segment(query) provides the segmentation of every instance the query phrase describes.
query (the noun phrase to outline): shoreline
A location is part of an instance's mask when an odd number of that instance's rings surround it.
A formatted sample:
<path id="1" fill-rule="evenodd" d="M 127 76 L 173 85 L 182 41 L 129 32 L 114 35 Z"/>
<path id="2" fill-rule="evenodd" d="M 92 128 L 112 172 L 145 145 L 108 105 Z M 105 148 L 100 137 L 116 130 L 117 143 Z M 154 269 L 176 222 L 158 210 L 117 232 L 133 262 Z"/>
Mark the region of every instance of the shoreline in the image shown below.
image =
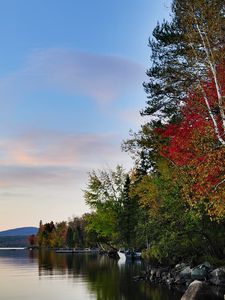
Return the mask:
<path id="1" fill-rule="evenodd" d="M 181 299 L 183 300 L 188 299 L 197 299 L 197 295 L 206 295 L 209 299 L 224 299 L 225 295 L 225 267 L 213 267 L 209 262 L 205 262 L 197 266 L 191 268 L 188 264 L 183 263 L 177 264 L 174 268 L 170 267 L 157 267 L 148 265 L 147 270 L 142 272 L 141 274 L 133 278 L 135 281 L 139 281 L 143 280 L 151 284 L 161 285 L 166 286 L 170 289 L 175 289 L 184 293 L 184 295 Z M 191 293 L 197 293 L 195 298 L 189 298 L 194 296 L 188 295 Z"/>

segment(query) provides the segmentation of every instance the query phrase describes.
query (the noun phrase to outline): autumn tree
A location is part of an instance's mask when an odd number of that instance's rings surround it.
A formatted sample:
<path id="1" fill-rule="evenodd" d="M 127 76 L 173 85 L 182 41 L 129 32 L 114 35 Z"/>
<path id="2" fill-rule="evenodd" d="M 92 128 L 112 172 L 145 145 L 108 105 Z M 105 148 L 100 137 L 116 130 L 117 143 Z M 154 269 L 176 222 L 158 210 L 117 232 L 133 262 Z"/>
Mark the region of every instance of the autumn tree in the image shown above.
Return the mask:
<path id="1" fill-rule="evenodd" d="M 220 74 L 220 67 L 224 65 L 224 2 L 220 0 L 174 0 L 172 6 L 173 16 L 171 22 L 165 21 L 160 25 L 159 23 L 153 32 L 153 39 L 149 41 L 151 52 L 151 59 L 152 65 L 147 74 L 149 78 L 148 82 L 144 83 L 145 90 L 148 95 L 147 107 L 142 111 L 142 115 L 152 115 L 164 118 L 165 121 L 176 122 L 177 118 L 179 119 L 180 110 L 190 92 L 197 91 L 202 95 L 208 115 L 211 119 L 216 136 L 221 145 L 225 145 L 224 135 L 225 131 L 224 96 L 224 73 Z M 210 77 L 216 90 L 215 109 L 211 106 L 210 100 L 207 95 L 203 82 L 207 82 Z M 222 132 L 220 132 L 220 124 L 222 124 Z"/>
<path id="2" fill-rule="evenodd" d="M 182 109 L 182 119 L 179 123 L 165 125 L 164 129 L 158 129 L 157 131 L 162 133 L 162 136 L 168 139 L 168 143 L 162 146 L 161 150 L 161 154 L 170 160 L 179 167 L 180 175 L 184 174 L 183 190 L 183 194 L 190 204 L 196 207 L 204 205 L 207 212 L 213 218 L 219 218 L 225 216 L 225 203 L 224 199 L 225 193 L 225 168 L 224 159 L 225 151 L 224 147 L 218 145 L 218 141 L 211 118 L 209 118 L 207 109 L 204 105 L 204 97 L 196 93 L 192 93 L 188 98 L 185 105 Z M 211 107 L 216 108 L 216 89 L 211 81 L 205 88 L 207 92 L 207 97 L 210 99 Z"/>
<path id="3" fill-rule="evenodd" d="M 39 230 L 37 235 L 38 237 L 38 245 L 41 247 L 53 247 L 54 243 L 55 229 L 55 225 L 53 221 L 52 221 L 49 223 L 47 223 L 43 224 L 41 220 Z"/>
<path id="4" fill-rule="evenodd" d="M 66 236 L 67 238 L 67 232 L 68 228 L 66 220 L 61 222 L 57 222 L 55 225 L 55 229 L 53 235 L 52 247 L 61 248 L 63 248 L 67 246 L 67 241 Z"/>
<path id="5" fill-rule="evenodd" d="M 87 222 L 86 215 L 84 215 L 80 217 L 75 217 L 69 221 L 69 225 L 67 238 L 69 239 L 68 242 L 76 248 L 83 248 L 89 246 L 87 245 L 86 236 L 86 232 Z"/>

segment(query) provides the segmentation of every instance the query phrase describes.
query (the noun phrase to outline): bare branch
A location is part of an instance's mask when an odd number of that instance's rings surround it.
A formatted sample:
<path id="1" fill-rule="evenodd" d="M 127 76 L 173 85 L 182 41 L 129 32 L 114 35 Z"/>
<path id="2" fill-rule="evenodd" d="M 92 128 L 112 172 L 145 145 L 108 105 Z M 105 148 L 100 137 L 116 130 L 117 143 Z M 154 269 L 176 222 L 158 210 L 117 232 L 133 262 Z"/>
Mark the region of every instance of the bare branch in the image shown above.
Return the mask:
<path id="1" fill-rule="evenodd" d="M 213 191 L 216 191 L 218 187 L 224 183 L 225 183 L 225 178 L 214 187 Z"/>

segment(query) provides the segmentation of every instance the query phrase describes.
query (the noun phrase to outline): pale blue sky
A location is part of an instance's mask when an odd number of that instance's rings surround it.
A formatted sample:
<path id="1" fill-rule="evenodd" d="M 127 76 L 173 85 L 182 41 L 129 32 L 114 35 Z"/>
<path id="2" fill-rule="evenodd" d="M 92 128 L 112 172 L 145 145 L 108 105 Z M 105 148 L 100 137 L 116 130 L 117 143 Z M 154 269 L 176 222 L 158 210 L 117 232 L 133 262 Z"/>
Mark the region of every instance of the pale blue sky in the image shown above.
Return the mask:
<path id="1" fill-rule="evenodd" d="M 0 165 L 0 230 L 21 226 L 38 225 L 40 218 L 45 222 L 52 220 L 56 221 L 65 220 L 74 215 L 80 215 L 88 210 L 82 197 L 82 190 L 87 182 L 87 172 L 92 170 L 113 167 L 118 163 L 123 164 L 128 170 L 132 164 L 128 155 L 120 151 L 121 141 L 128 136 L 129 129 L 137 130 L 142 122 L 138 111 L 144 107 L 146 98 L 141 84 L 146 79 L 145 72 L 150 64 L 149 58 L 148 39 L 157 22 L 169 17 L 171 1 L 167 0 L 113 0 L 38 0 L 0 0 L 0 38 L 1 42 L 0 53 Z"/>

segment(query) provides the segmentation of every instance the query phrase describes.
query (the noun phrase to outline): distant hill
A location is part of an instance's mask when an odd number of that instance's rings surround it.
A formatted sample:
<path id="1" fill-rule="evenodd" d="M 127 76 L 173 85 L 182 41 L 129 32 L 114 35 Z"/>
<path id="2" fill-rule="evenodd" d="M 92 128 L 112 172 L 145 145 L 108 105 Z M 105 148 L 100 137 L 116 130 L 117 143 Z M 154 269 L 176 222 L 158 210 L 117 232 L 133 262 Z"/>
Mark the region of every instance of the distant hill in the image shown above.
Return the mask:
<path id="1" fill-rule="evenodd" d="M 38 228 L 36 227 L 20 227 L 22 228 L 18 228 L 2 231 L 0 231 L 0 237 L 22 236 L 28 236 L 34 234 L 36 234 L 38 232 Z"/>

